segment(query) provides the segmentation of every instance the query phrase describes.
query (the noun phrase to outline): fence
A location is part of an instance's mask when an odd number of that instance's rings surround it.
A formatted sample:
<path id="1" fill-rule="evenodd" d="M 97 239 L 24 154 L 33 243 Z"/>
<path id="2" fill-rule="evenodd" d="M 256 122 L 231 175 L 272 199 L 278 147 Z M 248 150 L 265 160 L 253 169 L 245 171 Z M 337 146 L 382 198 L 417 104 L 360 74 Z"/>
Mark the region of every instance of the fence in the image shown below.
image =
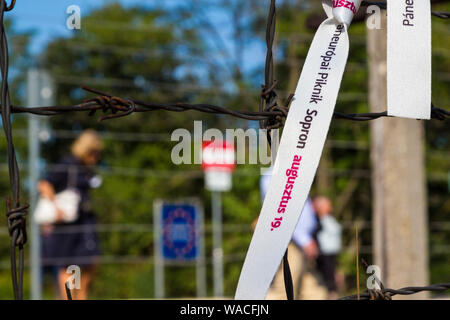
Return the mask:
<path id="1" fill-rule="evenodd" d="M 135 224 L 106 224 L 108 223 L 89 226 L 75 226 L 59 227 L 53 231 L 57 233 L 74 233 L 83 231 L 90 228 L 95 228 L 102 238 L 106 239 L 113 234 L 118 233 L 124 236 L 128 234 L 145 234 L 149 235 L 153 234 L 153 226 L 151 223 Z M 98 261 L 100 265 L 147 265 L 151 268 L 154 262 L 153 256 L 149 255 L 131 255 L 110 254 L 99 257 Z M 360 232 L 370 232 L 371 226 L 369 221 L 359 221 L 356 223 L 352 221 L 342 221 L 343 231 L 347 239 L 343 244 L 342 252 L 354 256 L 355 254 L 355 245 L 352 240 L 356 224 Z M 239 235 L 251 234 L 251 226 L 247 224 L 225 224 L 223 228 L 225 244 L 231 239 Z M 443 222 L 432 222 L 430 225 L 430 233 L 446 236 L 450 236 L 450 227 L 449 223 Z M 224 253 L 224 261 L 225 265 L 234 263 L 241 264 L 245 258 L 246 252 L 231 252 L 229 251 Z M 435 255 L 450 255 L 450 246 L 435 246 L 431 245 L 431 258 Z M 370 243 L 366 243 L 359 247 L 359 253 L 371 260 L 372 250 Z M 51 266 L 56 262 L 61 263 L 61 259 L 54 261 L 51 259 L 42 259 L 42 267 L 47 267 Z M 4 241 L 8 236 L 8 230 L 4 227 L 0 229 L 0 241 Z M 0 270 L 6 270 L 10 268 L 8 260 L 0 260 Z M 208 223 L 204 229 L 206 238 L 211 238 L 212 226 Z M 207 252 L 206 262 L 210 267 L 212 264 L 211 252 Z M 25 259 L 24 270 L 28 270 L 30 263 L 29 259 Z M 149 276 L 147 272 L 140 275 L 143 282 Z M 152 248 L 154 243 L 148 242 L 148 248 Z M 363 299 L 370 296 L 362 295 Z M 150 296 L 139 298 L 154 298 Z M 107 297 L 112 299 L 118 297 Z M 151 215 L 149 212 L 149 220 Z"/>
<path id="2" fill-rule="evenodd" d="M 289 110 L 293 95 L 289 95 L 284 105 L 279 105 L 276 89 L 277 82 L 274 78 L 274 71 L 273 48 L 275 39 L 276 19 L 275 0 L 271 1 L 267 23 L 267 55 L 265 73 L 265 83 L 262 88 L 259 111 L 237 111 L 210 104 L 190 104 L 186 103 L 164 104 L 153 103 L 131 98 L 126 99 L 88 87 L 83 87 L 83 89 L 97 96 L 77 105 L 40 107 L 29 108 L 11 105 L 8 83 L 9 56 L 4 17 L 6 13 L 14 8 L 16 1 L 14 0 L 8 5 L 5 0 L 0 2 L 0 22 L 1 30 L 0 65 L 2 73 L 1 96 L 1 111 L 5 136 L 8 147 L 8 161 L 12 200 L 7 199 L 7 206 L 8 228 L 11 241 L 11 267 L 14 295 L 16 299 L 23 299 L 24 246 L 27 241 L 26 224 L 27 205 L 21 205 L 20 196 L 20 181 L 19 168 L 14 146 L 11 122 L 11 114 L 16 113 L 28 113 L 37 115 L 50 116 L 68 112 L 88 112 L 92 117 L 97 111 L 107 114 L 100 117 L 100 121 L 113 119 L 128 116 L 134 113 L 159 111 L 182 112 L 193 110 L 209 114 L 218 114 L 231 116 L 249 120 L 259 121 L 261 127 L 270 130 L 282 127 Z M 387 112 L 371 113 L 349 114 L 334 112 L 335 119 L 343 119 L 355 121 L 367 121 L 387 117 Z M 448 118 L 450 111 L 431 105 L 432 119 L 444 120 Z M 450 15 L 444 12 L 432 12 L 434 17 L 448 19 Z M 385 2 L 372 2 L 364 1 L 362 5 L 374 4 L 385 8 Z M 292 297 L 292 284 L 287 283 L 287 291 L 288 297 Z M 285 277 L 290 278 L 289 269 L 285 267 Z M 17 271 L 16 247 L 18 251 L 18 269 Z M 283 261 L 287 266 L 287 255 Z M 448 286 L 439 286 L 441 290 Z"/>

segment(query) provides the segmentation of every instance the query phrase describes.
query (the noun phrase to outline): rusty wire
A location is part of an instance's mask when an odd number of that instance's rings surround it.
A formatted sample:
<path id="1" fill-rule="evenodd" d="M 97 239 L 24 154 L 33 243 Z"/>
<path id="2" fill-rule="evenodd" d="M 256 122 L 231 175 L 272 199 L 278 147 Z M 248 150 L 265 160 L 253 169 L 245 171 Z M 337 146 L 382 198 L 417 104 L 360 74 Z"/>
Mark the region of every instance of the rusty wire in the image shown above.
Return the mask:
<path id="1" fill-rule="evenodd" d="M 11 122 L 11 115 L 23 113 L 45 116 L 53 116 L 70 112 L 87 112 L 92 116 L 98 111 L 105 114 L 99 118 L 100 121 L 113 119 L 130 115 L 134 113 L 158 111 L 183 112 L 193 110 L 205 113 L 227 115 L 248 120 L 259 121 L 262 128 L 268 129 L 268 135 L 271 129 L 281 128 L 288 113 L 290 103 L 293 98 L 293 94 L 289 95 L 284 105 L 279 105 L 276 90 L 277 82 L 274 78 L 273 65 L 274 67 L 273 50 L 276 28 L 276 0 L 271 0 L 267 22 L 266 40 L 267 48 L 265 71 L 265 82 L 261 90 L 259 111 L 238 111 L 210 104 L 191 104 L 179 102 L 175 103 L 160 104 L 129 98 L 123 98 L 91 88 L 83 87 L 86 91 L 97 95 L 79 104 L 68 106 L 54 106 L 32 107 L 15 106 L 11 104 L 8 85 L 8 73 L 9 63 L 7 39 L 4 24 L 4 13 L 14 9 L 16 0 L 12 0 L 8 6 L 6 0 L 0 0 L 0 62 L 2 83 L 1 84 L 1 115 L 8 148 L 8 159 L 10 183 L 12 191 L 13 199 L 7 199 L 7 214 L 11 246 L 11 269 L 14 294 L 15 299 L 23 299 L 24 245 L 27 239 L 25 217 L 27 213 L 28 205 L 20 205 L 20 182 L 19 171 L 12 137 Z M 434 291 L 449 290 L 450 284 L 445 283 L 423 287 L 409 287 L 398 290 L 386 289 L 379 291 L 370 291 L 361 295 L 362 298 L 385 298 L 397 294 L 411 294 L 425 290 Z M 368 121 L 388 117 L 387 112 L 351 114 L 335 112 L 333 118 L 357 121 Z M 284 266 L 286 292 L 290 300 L 293 296 L 292 285 L 286 251 L 284 259 Z M 450 116 L 450 111 L 431 105 L 432 119 L 445 120 Z M 444 19 L 450 19 L 449 13 L 432 11 L 433 16 Z M 363 1 L 363 5 L 376 5 L 382 8 L 386 8 L 386 2 L 377 2 Z M 19 251 L 19 269 L 17 273 L 16 249 Z M 349 299 L 354 296 L 350 296 L 342 299 Z"/>

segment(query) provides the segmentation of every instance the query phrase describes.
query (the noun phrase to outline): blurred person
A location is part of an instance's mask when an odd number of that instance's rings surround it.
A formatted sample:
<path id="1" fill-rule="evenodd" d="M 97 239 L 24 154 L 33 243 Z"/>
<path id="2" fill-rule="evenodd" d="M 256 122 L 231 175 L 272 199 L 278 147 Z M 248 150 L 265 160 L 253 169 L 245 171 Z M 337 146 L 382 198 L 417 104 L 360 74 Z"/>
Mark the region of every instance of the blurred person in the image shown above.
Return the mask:
<path id="1" fill-rule="evenodd" d="M 294 292 L 294 300 L 302 299 L 307 300 L 322 300 L 327 298 L 326 290 L 321 284 L 317 274 L 314 269 L 314 264 L 319 253 L 317 242 L 314 238 L 314 233 L 317 228 L 317 218 L 314 211 L 311 200 L 307 199 L 289 245 L 288 248 L 288 257 L 289 265 L 292 277 Z M 283 300 L 287 298 L 285 289 L 283 269 L 281 264 L 274 278 L 267 294 L 266 299 L 271 300 Z M 270 181 L 273 169 L 271 166 L 261 178 L 260 182 L 261 198 L 264 200 Z"/>
<path id="2" fill-rule="evenodd" d="M 317 257 L 317 268 L 321 275 L 328 291 L 328 299 L 337 299 L 337 275 L 336 271 L 337 261 L 337 256 L 341 249 L 341 240 L 342 228 L 341 226 L 332 215 L 333 208 L 331 200 L 329 198 L 322 196 L 313 197 L 313 206 L 319 221 L 318 228 L 316 232 L 316 236 L 319 249 L 319 253 Z"/>
<path id="3" fill-rule="evenodd" d="M 57 269 L 57 280 L 59 296 L 62 300 L 66 296 L 65 283 L 71 274 L 66 273 L 67 267 L 71 265 L 77 265 L 81 268 L 80 289 L 72 291 L 73 299 L 82 300 L 87 299 L 89 287 L 97 265 L 97 259 L 100 254 L 99 240 L 95 228 L 97 220 L 91 206 L 90 189 L 98 187 L 101 183 L 101 179 L 93 173 L 92 167 L 100 161 L 102 151 L 104 147 L 100 136 L 94 130 L 86 130 L 76 139 L 71 148 L 71 155 L 62 158 L 56 166 L 46 174 L 44 178 L 40 180 L 37 187 L 41 196 L 54 202 L 57 194 L 70 188 L 78 193 L 79 199 L 75 221 L 67 223 L 64 219 L 64 212 L 55 206 L 56 210 L 56 222 L 52 224 L 45 224 L 41 225 L 43 241 L 43 258 L 49 260 Z"/>

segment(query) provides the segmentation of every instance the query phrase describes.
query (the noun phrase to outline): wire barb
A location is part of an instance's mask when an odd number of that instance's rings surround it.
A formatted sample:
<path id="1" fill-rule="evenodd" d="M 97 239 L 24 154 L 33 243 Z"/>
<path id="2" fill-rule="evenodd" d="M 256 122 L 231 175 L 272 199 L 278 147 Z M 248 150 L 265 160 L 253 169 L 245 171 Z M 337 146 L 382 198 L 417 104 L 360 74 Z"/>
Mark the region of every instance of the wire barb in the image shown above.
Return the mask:
<path id="1" fill-rule="evenodd" d="M 106 114 L 109 110 L 112 114 L 104 116 L 99 119 L 99 122 L 106 120 L 124 117 L 133 113 L 136 112 L 136 105 L 134 101 L 129 99 L 124 99 L 119 97 L 111 96 L 105 93 L 100 92 L 100 91 L 83 86 L 82 88 L 87 91 L 101 95 L 94 98 L 85 100 L 85 103 L 93 102 L 100 106 L 102 111 Z M 89 115 L 94 115 L 98 111 L 94 109 L 90 111 Z"/>
<path id="2" fill-rule="evenodd" d="M 420 287 L 407 287 L 400 289 L 396 290 L 392 289 L 368 290 L 360 294 L 360 300 L 391 300 L 392 297 L 396 295 L 408 295 L 415 294 L 421 292 L 427 291 L 432 292 L 442 292 L 450 290 L 450 283 L 441 283 L 437 284 Z M 343 297 L 338 300 L 357 300 L 357 295 L 352 295 L 350 296 Z"/>

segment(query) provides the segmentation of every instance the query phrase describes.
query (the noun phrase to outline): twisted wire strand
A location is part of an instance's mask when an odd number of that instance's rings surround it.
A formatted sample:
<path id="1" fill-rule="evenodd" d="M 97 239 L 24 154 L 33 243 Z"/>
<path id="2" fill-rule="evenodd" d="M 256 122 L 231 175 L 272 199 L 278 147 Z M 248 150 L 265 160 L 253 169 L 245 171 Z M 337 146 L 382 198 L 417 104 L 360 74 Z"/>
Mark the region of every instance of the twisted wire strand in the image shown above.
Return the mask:
<path id="1" fill-rule="evenodd" d="M 110 114 L 111 115 L 99 118 L 99 121 L 103 121 L 126 116 L 136 113 L 162 111 L 177 112 L 196 111 L 205 113 L 227 115 L 247 120 L 264 122 L 261 127 L 269 129 L 274 129 L 282 127 L 282 122 L 286 117 L 288 113 L 288 106 L 281 106 L 275 105 L 272 97 L 268 106 L 261 111 L 234 110 L 220 106 L 209 104 L 192 104 L 180 102 L 174 103 L 164 103 L 166 104 L 148 102 L 132 98 L 125 99 L 106 93 L 102 94 L 76 105 L 60 106 L 47 106 L 37 107 L 11 106 L 10 113 L 19 114 L 24 114 L 26 113 L 43 116 L 54 116 L 64 114 L 70 112 L 87 112 L 93 116 L 97 111 Z M 345 113 L 336 111 L 333 118 L 355 121 L 370 121 L 385 117 L 389 117 L 387 111 L 376 113 Z M 442 108 L 436 107 L 432 103 L 431 108 L 431 119 L 438 120 L 447 120 L 450 116 L 450 111 Z M 272 88 L 270 95 L 277 95 Z M 98 90 L 90 89 L 88 91 L 100 92 Z M 287 101 L 290 102 L 292 94 Z M 83 87 L 86 91 L 88 87 Z"/>
<path id="2" fill-rule="evenodd" d="M 421 286 L 407 287 L 395 290 L 387 288 L 378 290 L 369 290 L 360 294 L 360 300 L 390 300 L 390 298 L 396 295 L 410 295 L 425 291 L 434 292 L 442 292 L 450 290 L 450 283 L 440 283 L 432 285 L 425 286 Z M 343 297 L 338 300 L 358 300 L 357 294 Z"/>
<path id="3" fill-rule="evenodd" d="M 1 86 L 1 110 L 2 122 L 7 144 L 7 150 L 10 182 L 13 199 L 8 199 L 6 204 L 8 227 L 10 237 L 11 255 L 11 268 L 13 289 L 15 299 L 23 300 L 23 281 L 24 259 L 24 245 L 27 241 L 26 230 L 26 217 L 28 206 L 21 206 L 19 197 L 20 195 L 20 183 L 19 170 L 12 137 L 11 120 L 12 107 L 10 103 L 10 97 L 8 83 L 9 60 L 7 39 L 4 24 L 4 13 L 13 9 L 16 1 L 12 1 L 8 7 L 5 0 L 0 0 L 0 50 Z M 17 270 L 17 263 L 16 248 L 18 248 L 19 257 L 18 258 L 18 266 L 19 270 Z"/>
<path id="4" fill-rule="evenodd" d="M 282 107 L 278 106 L 278 97 L 275 88 L 277 84 L 276 80 L 274 80 L 274 68 L 273 45 L 275 40 L 276 24 L 276 0 L 271 0 L 267 19 L 266 32 L 266 41 L 267 49 L 265 65 L 265 83 L 261 89 L 260 104 L 259 108 L 260 112 L 268 112 L 272 114 L 276 112 L 281 112 L 281 114 L 264 120 L 259 120 L 260 128 L 267 129 L 267 139 L 270 150 L 272 149 L 271 130 L 282 127 L 283 125 L 283 118 L 287 117 L 289 105 L 294 95 L 290 95 L 286 106 Z M 292 276 L 290 269 L 288 257 L 288 250 L 287 248 L 282 259 L 283 270 L 283 274 L 285 289 L 287 300 L 294 300 L 294 292 Z"/>

